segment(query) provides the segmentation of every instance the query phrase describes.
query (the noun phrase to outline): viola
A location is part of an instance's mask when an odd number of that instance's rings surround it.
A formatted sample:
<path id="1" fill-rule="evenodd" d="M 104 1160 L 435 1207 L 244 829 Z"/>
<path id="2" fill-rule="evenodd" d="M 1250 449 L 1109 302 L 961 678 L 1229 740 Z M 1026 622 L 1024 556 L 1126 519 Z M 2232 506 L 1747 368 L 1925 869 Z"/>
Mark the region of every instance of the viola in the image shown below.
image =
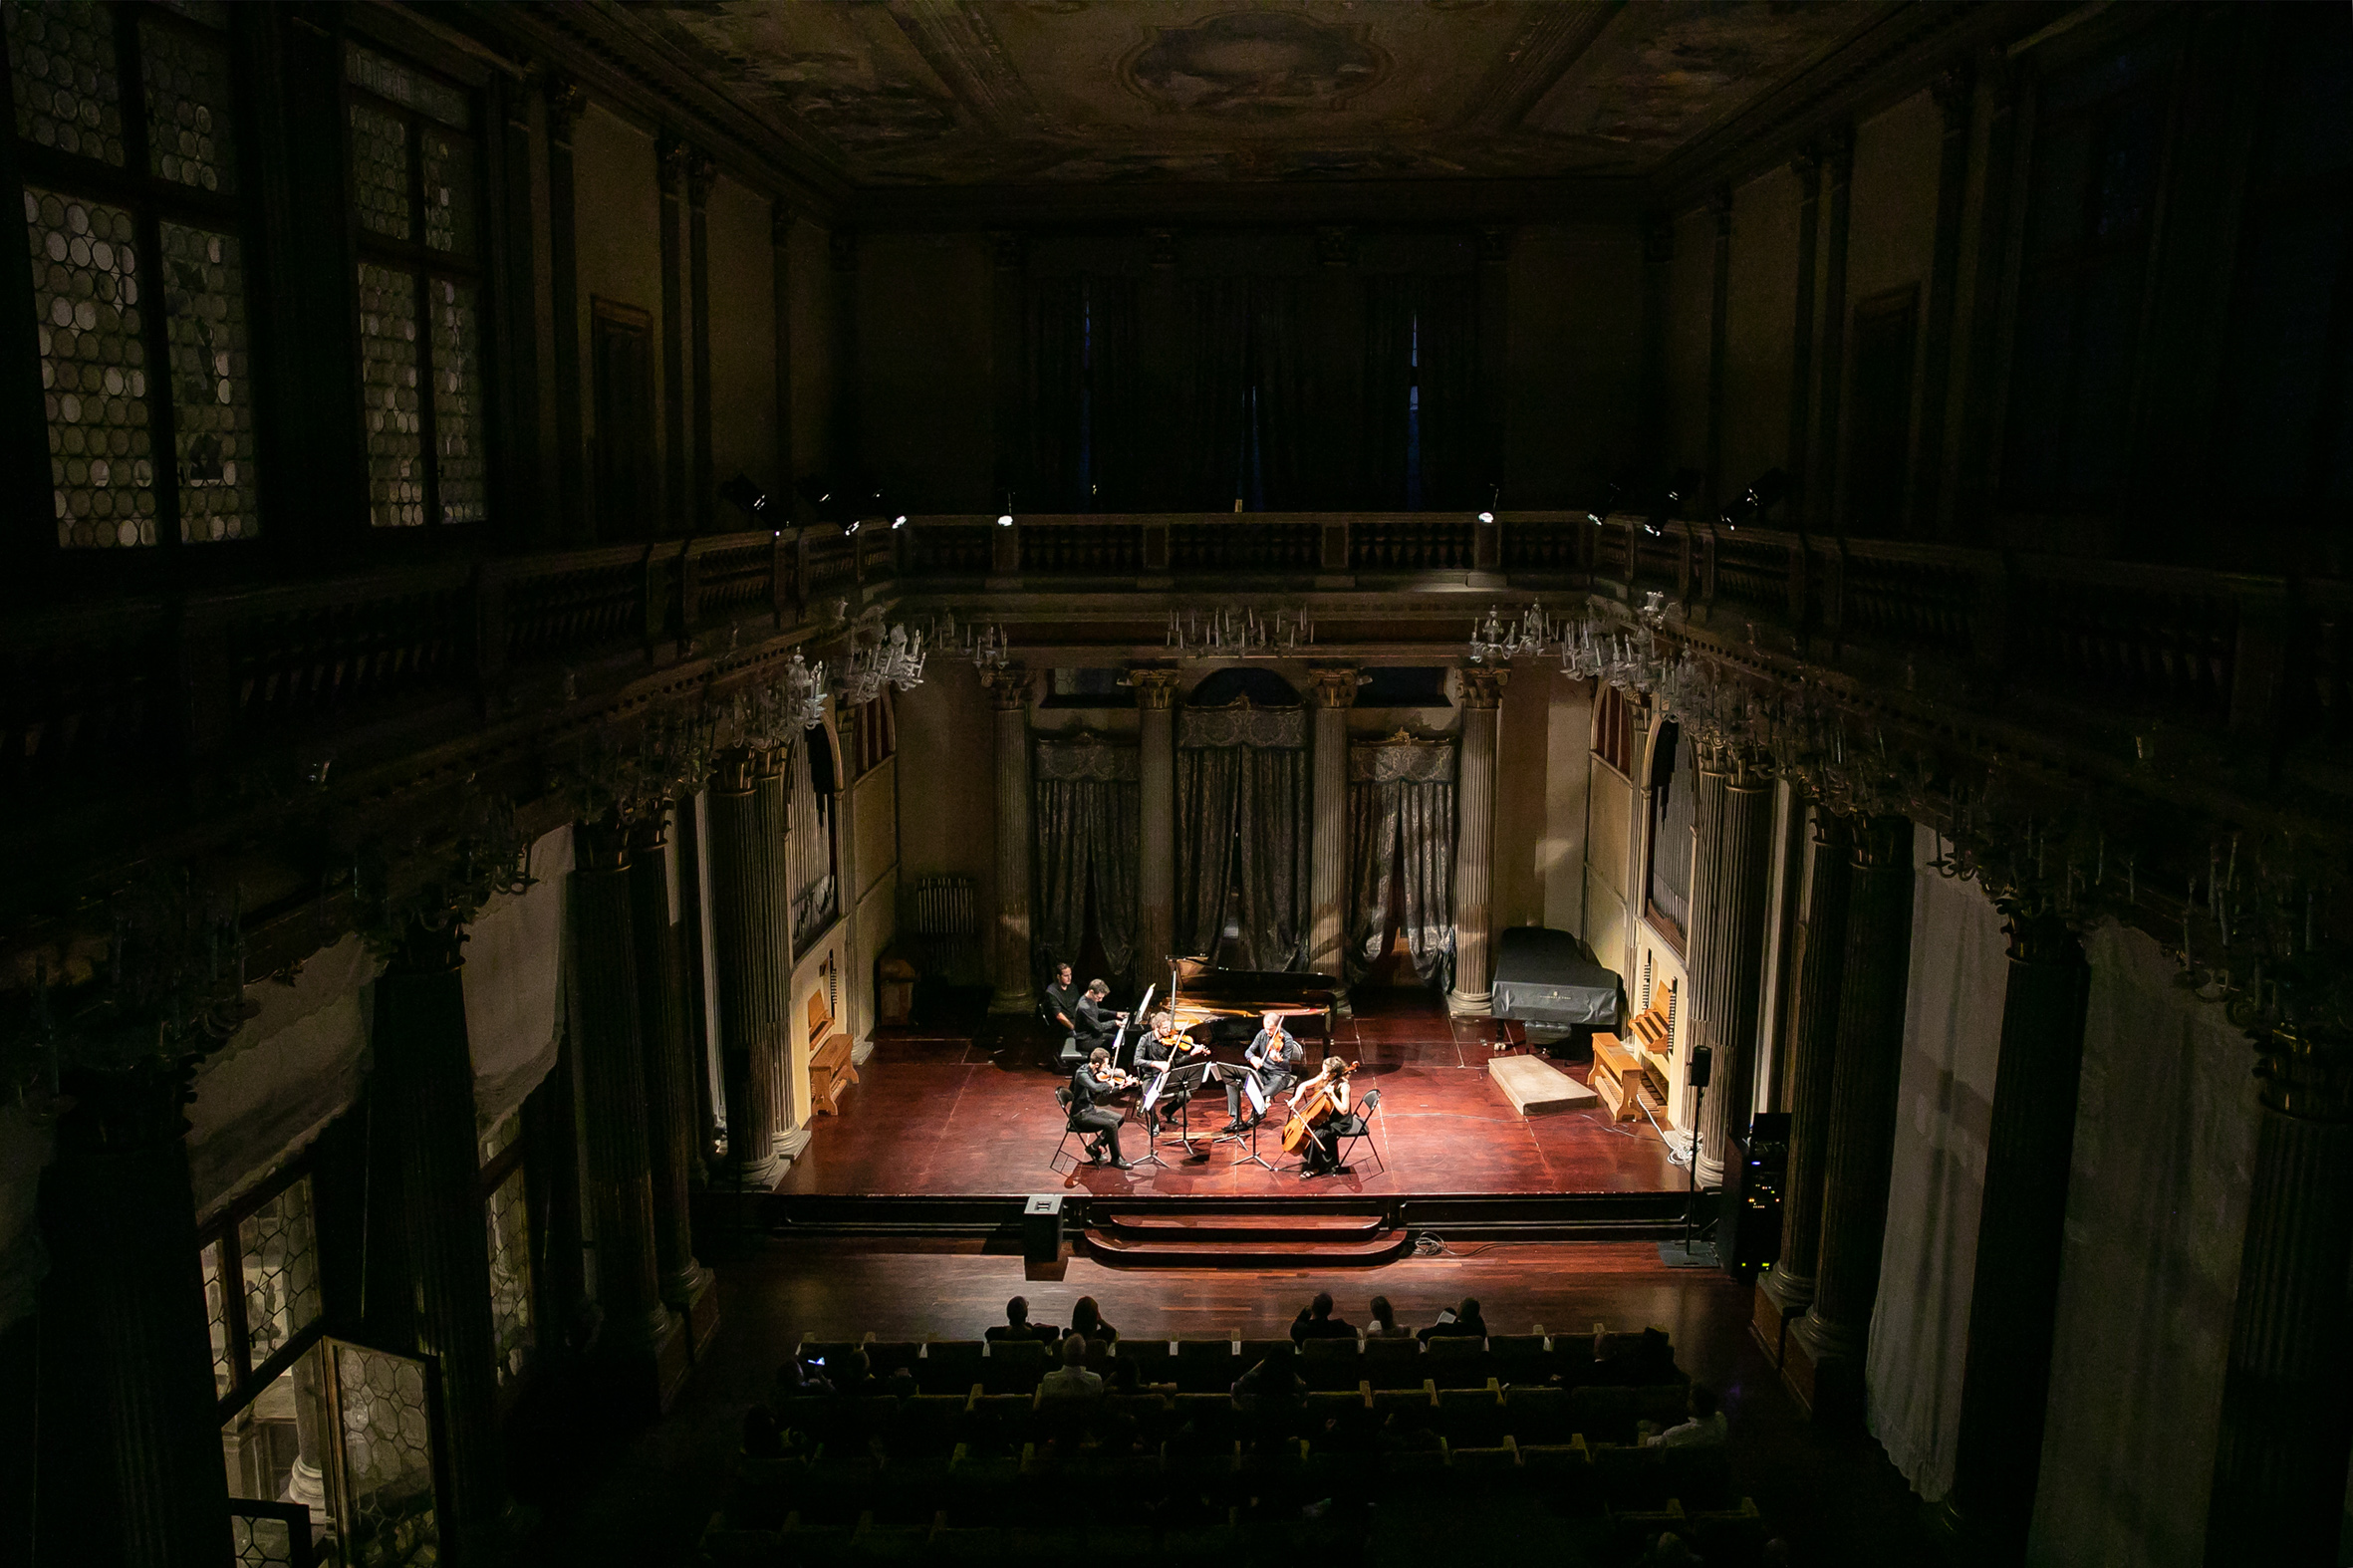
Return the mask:
<path id="1" fill-rule="evenodd" d="M 1292 1114 L 1284 1125 L 1282 1147 L 1286 1153 L 1294 1153 L 1307 1139 L 1312 1129 L 1336 1114 L 1337 1108 L 1332 1092 L 1332 1084 L 1337 1081 L 1327 1079 L 1319 1082 L 1303 1101 L 1295 1103 Z M 1360 1069 L 1362 1063 L 1348 1063 L 1347 1070 L 1352 1075 Z"/>

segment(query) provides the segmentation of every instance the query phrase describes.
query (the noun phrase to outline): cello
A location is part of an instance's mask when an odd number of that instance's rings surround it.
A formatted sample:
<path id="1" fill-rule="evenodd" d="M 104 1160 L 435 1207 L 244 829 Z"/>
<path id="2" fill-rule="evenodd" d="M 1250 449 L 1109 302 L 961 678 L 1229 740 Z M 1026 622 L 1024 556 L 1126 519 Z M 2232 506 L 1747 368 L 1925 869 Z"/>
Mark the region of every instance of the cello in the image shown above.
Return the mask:
<path id="1" fill-rule="evenodd" d="M 1337 1078 L 1329 1074 L 1321 1075 L 1303 1100 L 1295 1100 L 1292 1112 L 1283 1129 L 1282 1146 L 1285 1153 L 1295 1153 L 1308 1138 L 1312 1129 L 1331 1117 L 1336 1111 L 1330 1085 L 1358 1071 L 1362 1063 L 1346 1063 Z"/>

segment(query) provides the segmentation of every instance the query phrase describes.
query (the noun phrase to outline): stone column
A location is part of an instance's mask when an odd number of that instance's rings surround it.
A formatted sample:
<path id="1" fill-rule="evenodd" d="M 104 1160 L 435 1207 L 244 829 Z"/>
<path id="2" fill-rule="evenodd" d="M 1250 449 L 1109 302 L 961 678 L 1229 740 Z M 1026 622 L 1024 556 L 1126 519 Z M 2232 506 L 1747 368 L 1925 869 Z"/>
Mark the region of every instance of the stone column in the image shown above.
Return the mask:
<path id="1" fill-rule="evenodd" d="M 2011 915 L 2008 971 L 1978 1230 L 1951 1509 L 1974 1560 L 1993 1564 L 2023 1562 L 2040 1463 L 2082 1051 L 2088 977 L 2081 942 L 2062 920 L 2047 915 Z"/>
<path id="2" fill-rule="evenodd" d="M 1856 829 L 1851 861 L 1851 890 L 1830 1108 L 1823 1148 L 1824 1188 L 1819 1269 L 1814 1300 L 1806 1316 L 1788 1325 L 1784 1371 L 1793 1391 L 1817 1419 L 1852 1424 L 1862 1413 L 1862 1370 L 1879 1277 L 1891 1165 L 1908 983 L 1913 898 L 1913 837 L 1909 819 L 1867 818 Z"/>
<path id="3" fill-rule="evenodd" d="M 582 825 L 575 829 L 576 861 L 571 883 L 575 979 L 580 1005 L 572 1030 L 581 1059 L 587 1187 L 597 1242 L 597 1294 L 607 1322 L 601 1346 L 624 1402 L 642 1413 L 657 1414 L 667 1406 L 687 1372 L 687 1349 L 678 1324 L 661 1300 L 656 1269 L 647 1071 L 643 1046 L 627 829 L 617 824 Z"/>
<path id="4" fill-rule="evenodd" d="M 999 1013 L 1029 1012 L 1037 998 L 1032 962 L 1030 909 L 1032 816 L 1028 727 L 1029 671 L 1017 663 L 984 673 L 995 711 L 996 909 L 992 930 L 991 963 L 995 992 L 989 1010 Z"/>
<path id="5" fill-rule="evenodd" d="M 741 747 L 719 754 L 708 790 L 714 964 L 719 1007 L 719 1037 L 732 1180 L 746 1190 L 770 1188 L 784 1168 L 775 1151 L 777 1086 L 785 1064 L 790 918 L 778 838 L 771 836 L 756 785 L 757 752 Z"/>
<path id="6" fill-rule="evenodd" d="M 412 923 L 375 987 L 373 1137 L 392 1154 L 410 1282 L 415 1353 L 435 1359 L 440 1372 L 447 1492 L 441 1522 L 444 1551 L 455 1561 L 489 1550 L 500 1540 L 508 1504 L 497 1402 L 497 1353 L 492 1319 L 485 1206 L 481 1193 L 473 1074 L 463 996 L 462 930 L 453 919 L 438 930 Z"/>
<path id="7" fill-rule="evenodd" d="M 836 1024 L 851 1037 L 854 1065 L 861 1065 L 872 1056 L 870 1004 L 861 994 L 860 978 L 870 963 L 859 947 L 858 906 L 868 875 L 857 859 L 856 796 L 859 708 L 837 700 L 829 705 L 828 735 L 833 746 L 837 784 L 829 828 L 835 835 L 836 900 L 841 919 L 839 1005 Z"/>
<path id="8" fill-rule="evenodd" d="M 2347 1278 L 2353 1240 L 2353 1063 L 2344 1040 L 2300 1037 L 2281 1030 L 2259 1038 L 2257 1067 L 2261 1108 L 2226 1371 L 2205 1561 L 2209 1564 L 2335 1562 L 2352 1432 L 2348 1424 Z"/>
<path id="9" fill-rule="evenodd" d="M 1449 1011 L 1463 1015 L 1486 1015 L 1491 1004 L 1492 849 L 1498 708 L 1508 669 L 1471 666 L 1460 671 L 1462 720 L 1453 887 L 1454 978 L 1448 1001 Z"/>
<path id="10" fill-rule="evenodd" d="M 226 1568 L 231 1561 L 226 1514 L 228 1496 L 181 1108 L 188 1094 L 186 1071 L 161 1063 L 136 1073 L 69 1073 L 64 1090 L 80 1104 L 60 1123 L 57 1158 L 43 1180 L 49 1211 L 45 1235 L 56 1273 L 51 1288 L 67 1311 L 52 1330 L 79 1352 L 84 1390 L 100 1408 L 88 1425 L 103 1441 L 112 1494 L 106 1515 L 82 1521 L 94 1545 L 118 1544 L 121 1562 L 174 1568 Z"/>
<path id="11" fill-rule="evenodd" d="M 1789 1069 L 1790 1139 L 1783 1187 L 1783 1231 L 1779 1258 L 1760 1281 L 1755 1323 L 1764 1348 L 1777 1365 L 1781 1362 L 1783 1324 L 1803 1313 L 1813 1300 L 1818 1269 L 1824 1178 L 1823 1161 L 1831 1103 L 1851 880 L 1852 835 L 1847 820 L 1815 805 L 1811 810 L 1814 848 L 1806 889 Z"/>
<path id="12" fill-rule="evenodd" d="M 1140 709 L 1140 862 L 1138 884 L 1138 986 L 1156 985 L 1167 991 L 1170 954 L 1174 954 L 1175 816 L 1174 731 L 1180 676 L 1176 668 L 1156 667 L 1131 670 L 1130 677 Z"/>
<path id="13" fill-rule="evenodd" d="M 824 823 L 795 824 L 792 820 L 790 770 L 802 737 L 753 752 L 754 828 L 764 848 L 765 884 L 774 936 L 764 955 L 771 971 L 768 1013 L 773 1069 L 770 1079 L 770 1153 L 781 1172 L 809 1143 L 807 1125 L 812 1113 L 808 1076 L 810 1044 L 793 1012 L 792 979 L 796 959 L 793 853 L 788 834 L 797 827 L 815 835 L 829 830 Z M 839 907 L 839 881 L 834 893 Z"/>
<path id="14" fill-rule="evenodd" d="M 1348 894 L 1348 710 L 1353 706 L 1360 680 L 1355 668 L 1319 668 L 1311 671 L 1315 703 L 1313 749 L 1310 970 L 1342 981 L 1335 998 L 1338 1011 L 1347 1011 L 1344 952 Z"/>
<path id="15" fill-rule="evenodd" d="M 698 1355 L 718 1325 L 718 1301 L 709 1275 L 692 1254 L 690 1195 L 699 1145 L 696 1079 L 701 1067 L 688 1042 L 676 903 L 668 871 L 667 833 L 672 805 L 661 801 L 638 818 L 631 827 L 629 880 L 646 1105 L 655 1266 L 660 1298 L 687 1321 L 691 1350 Z"/>
<path id="16" fill-rule="evenodd" d="M 1712 841 L 1705 850 L 1710 866 L 1707 909 L 1694 908 L 1695 937 L 1701 922 L 1707 926 L 1706 970 L 1695 976 L 1699 1039 L 1712 1047 L 1712 1082 L 1702 1108 L 1698 1174 L 1701 1185 L 1721 1185 L 1734 1137 L 1745 1135 L 1753 1105 L 1768 891 L 1772 856 L 1773 782 L 1745 756 L 1722 758 L 1721 789 Z"/>

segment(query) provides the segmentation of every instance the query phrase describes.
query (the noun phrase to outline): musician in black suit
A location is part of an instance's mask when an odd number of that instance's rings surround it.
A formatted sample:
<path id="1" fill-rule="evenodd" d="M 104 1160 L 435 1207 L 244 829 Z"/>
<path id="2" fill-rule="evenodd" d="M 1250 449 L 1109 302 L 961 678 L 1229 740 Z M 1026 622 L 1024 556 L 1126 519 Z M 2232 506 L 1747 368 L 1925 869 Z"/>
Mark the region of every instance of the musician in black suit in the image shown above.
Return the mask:
<path id="1" fill-rule="evenodd" d="M 1178 1028 L 1171 1011 L 1162 1010 L 1152 1014 L 1150 1035 L 1139 1040 L 1135 1049 L 1136 1071 L 1141 1075 L 1156 1077 L 1208 1054 L 1210 1047 L 1193 1041 L 1186 1032 Z M 1189 1091 L 1165 1097 L 1146 1116 L 1148 1132 L 1157 1135 L 1161 1127 L 1189 1096 Z"/>
<path id="2" fill-rule="evenodd" d="M 1263 1119 L 1265 1102 L 1294 1082 L 1296 1068 L 1303 1062 L 1304 1048 L 1285 1028 L 1282 1014 L 1270 1010 L 1262 1015 L 1262 1025 L 1245 1053 L 1246 1073 L 1226 1079 L 1225 1088 L 1229 1117 L 1224 1133 L 1238 1133 Z M 1245 1122 L 1241 1107 L 1245 1084 L 1255 1079 L 1257 1087 L 1256 1105 Z"/>
<path id="3" fill-rule="evenodd" d="M 1086 1133 L 1093 1139 L 1087 1163 L 1100 1165 L 1108 1152 L 1108 1164 L 1119 1171 L 1133 1168 L 1121 1155 L 1119 1140 L 1120 1115 L 1100 1105 L 1120 1091 L 1120 1085 L 1112 1081 L 1109 1050 L 1097 1046 L 1070 1079 L 1069 1130 Z"/>
<path id="4" fill-rule="evenodd" d="M 1128 1019 L 1128 1013 L 1111 1010 L 1106 1003 L 1111 989 L 1104 979 L 1094 978 L 1076 1003 L 1077 1036 L 1081 1047 L 1090 1050 L 1097 1046 L 1109 1047 L 1117 1035 L 1119 1026 Z"/>

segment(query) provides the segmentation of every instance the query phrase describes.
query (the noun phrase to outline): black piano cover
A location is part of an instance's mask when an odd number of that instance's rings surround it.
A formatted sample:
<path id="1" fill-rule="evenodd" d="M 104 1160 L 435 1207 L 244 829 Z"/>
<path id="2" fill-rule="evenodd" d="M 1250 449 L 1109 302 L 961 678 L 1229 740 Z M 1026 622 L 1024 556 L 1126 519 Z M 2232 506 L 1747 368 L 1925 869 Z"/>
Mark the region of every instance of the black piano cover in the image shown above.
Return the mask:
<path id="1" fill-rule="evenodd" d="M 1577 1026 L 1616 1028 L 1621 978 L 1613 971 L 1601 965 L 1578 937 L 1558 929 L 1515 925 L 1500 932 L 1492 982 L 1492 1012 L 1495 1017 L 1558 1027 Z"/>

